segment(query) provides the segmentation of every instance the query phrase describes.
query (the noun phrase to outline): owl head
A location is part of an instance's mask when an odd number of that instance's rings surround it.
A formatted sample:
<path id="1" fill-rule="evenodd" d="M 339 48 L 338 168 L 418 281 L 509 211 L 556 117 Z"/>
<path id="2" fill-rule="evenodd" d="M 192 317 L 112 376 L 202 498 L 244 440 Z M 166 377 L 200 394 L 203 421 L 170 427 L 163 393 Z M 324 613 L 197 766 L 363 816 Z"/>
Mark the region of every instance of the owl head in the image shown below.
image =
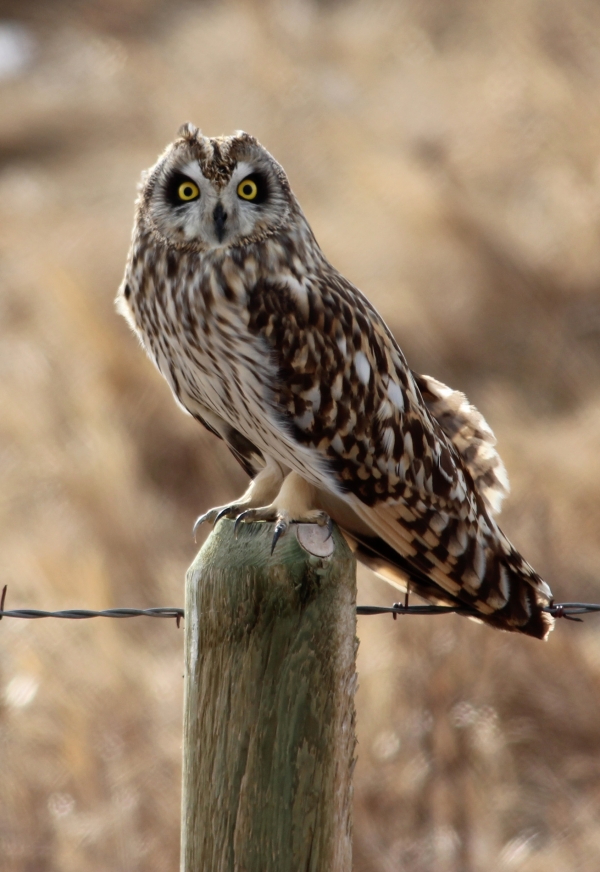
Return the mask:
<path id="1" fill-rule="evenodd" d="M 259 241 L 271 235 L 288 222 L 292 213 L 298 208 L 283 169 L 254 137 L 240 131 L 230 137 L 205 138 L 195 126 L 188 123 L 183 125 L 176 140 L 165 151 L 154 166 L 144 174 L 140 190 L 138 217 L 169 246 L 200 250 L 223 249 Z"/>

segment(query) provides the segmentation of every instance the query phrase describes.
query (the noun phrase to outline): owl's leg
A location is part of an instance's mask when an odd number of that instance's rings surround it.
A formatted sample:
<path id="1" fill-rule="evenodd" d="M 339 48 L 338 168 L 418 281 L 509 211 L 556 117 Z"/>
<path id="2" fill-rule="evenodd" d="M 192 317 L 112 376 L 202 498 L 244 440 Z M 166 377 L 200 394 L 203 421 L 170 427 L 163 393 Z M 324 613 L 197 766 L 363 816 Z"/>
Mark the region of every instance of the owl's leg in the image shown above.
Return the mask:
<path id="1" fill-rule="evenodd" d="M 327 513 L 315 507 L 318 503 L 317 496 L 317 489 L 295 472 L 290 472 L 285 478 L 276 496 L 270 504 L 255 508 L 249 508 L 237 516 L 235 526 L 237 532 L 241 523 L 260 521 L 276 521 L 272 544 L 272 553 L 279 538 L 286 533 L 291 523 L 302 523 L 317 524 L 332 529 L 332 521 Z"/>
<path id="2" fill-rule="evenodd" d="M 267 502 L 274 499 L 278 493 L 285 479 L 287 469 L 271 458 L 267 457 L 265 466 L 251 482 L 245 493 L 233 503 L 222 506 L 214 507 L 197 519 L 194 525 L 193 531 L 195 535 L 199 526 L 206 521 L 214 524 L 222 517 L 238 518 L 243 511 L 262 506 Z"/>

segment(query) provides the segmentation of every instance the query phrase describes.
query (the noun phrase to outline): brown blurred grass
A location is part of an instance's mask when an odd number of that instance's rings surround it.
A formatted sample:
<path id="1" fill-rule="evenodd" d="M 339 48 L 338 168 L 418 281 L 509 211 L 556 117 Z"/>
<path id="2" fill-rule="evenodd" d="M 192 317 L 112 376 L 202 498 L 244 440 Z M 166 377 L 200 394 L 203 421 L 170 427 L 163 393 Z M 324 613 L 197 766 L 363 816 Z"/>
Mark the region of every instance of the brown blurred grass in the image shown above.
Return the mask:
<path id="1" fill-rule="evenodd" d="M 240 492 L 244 477 L 221 446 L 181 413 L 111 306 L 127 250 L 136 180 L 185 119 L 213 134 L 247 128 L 283 162 L 328 257 L 369 295 L 393 327 L 413 366 L 466 391 L 494 426 L 513 484 L 503 527 L 554 587 L 557 598 L 599 600 L 600 452 L 600 108 L 600 14 L 594 2 L 450 0 L 369 3 L 244 2 L 188 4 L 141 0 L 15 4 L 4 0 L 0 15 L 26 24 L 36 41 L 34 61 L 20 76 L 0 83 L 0 552 L 10 607 L 96 607 L 181 604 L 183 574 L 195 551 L 189 530 L 197 513 Z M 560 624 L 546 645 L 493 632 L 460 618 L 405 619 L 360 619 L 355 872 L 480 872 L 492 870 L 598 870 L 600 863 L 600 623 Z M 0 626 L 0 867 L 8 872 L 99 872 L 177 869 L 182 639 L 170 622 L 5 622 Z M 389 603 L 393 592 L 361 573 L 359 600 Z"/>

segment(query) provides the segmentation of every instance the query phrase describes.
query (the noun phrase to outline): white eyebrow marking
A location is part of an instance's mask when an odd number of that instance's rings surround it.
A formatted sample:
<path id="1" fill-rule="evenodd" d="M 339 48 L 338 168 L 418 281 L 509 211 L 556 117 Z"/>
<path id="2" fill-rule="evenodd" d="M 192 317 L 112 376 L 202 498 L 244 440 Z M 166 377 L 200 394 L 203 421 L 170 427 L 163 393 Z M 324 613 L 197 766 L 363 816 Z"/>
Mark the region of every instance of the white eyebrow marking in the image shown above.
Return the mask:
<path id="1" fill-rule="evenodd" d="M 199 184 L 206 181 L 205 177 L 202 173 L 197 162 L 198 161 L 190 161 L 176 168 L 177 172 L 190 178 Z"/>

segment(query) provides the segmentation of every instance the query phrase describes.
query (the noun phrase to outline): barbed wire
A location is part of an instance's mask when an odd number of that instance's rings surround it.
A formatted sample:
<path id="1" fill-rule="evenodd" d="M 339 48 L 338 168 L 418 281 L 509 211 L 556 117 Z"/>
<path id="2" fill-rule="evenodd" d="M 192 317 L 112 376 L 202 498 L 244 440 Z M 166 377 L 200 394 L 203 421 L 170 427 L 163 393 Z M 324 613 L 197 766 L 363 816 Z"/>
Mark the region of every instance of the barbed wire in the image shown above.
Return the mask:
<path id="1" fill-rule="evenodd" d="M 55 611 L 28 609 L 4 610 L 8 585 L 4 585 L 0 598 L 0 618 L 38 619 L 43 618 L 53 618 L 79 620 L 100 617 L 115 618 L 120 619 L 137 617 L 174 618 L 179 629 L 181 620 L 185 617 L 184 609 L 179 607 L 160 607 L 143 609 L 127 608 L 117 608 L 101 610 L 74 609 Z M 356 606 L 357 615 L 365 616 L 385 614 L 392 614 L 394 620 L 400 615 L 433 615 L 457 613 L 476 615 L 465 606 L 409 605 L 407 600 L 403 603 L 394 603 L 391 607 L 381 606 Z M 600 612 L 600 604 L 573 602 L 551 604 L 541 609 L 557 618 L 583 622 L 579 615 Z"/>
<path id="2" fill-rule="evenodd" d="M 456 613 L 477 615 L 477 613 L 462 605 L 452 606 L 443 606 L 427 605 L 410 606 L 400 603 L 395 603 L 392 607 L 374 606 L 357 606 L 357 614 L 366 615 L 371 615 L 391 613 L 395 619 L 397 615 L 404 614 L 427 615 Z M 574 621 L 583 622 L 577 615 L 600 612 L 600 604 L 596 604 L 576 602 L 566 602 L 564 603 L 556 603 L 542 608 L 541 610 L 555 617 Z"/>
<path id="3" fill-rule="evenodd" d="M 141 617 L 174 618 L 178 628 L 183 617 L 184 619 L 184 609 L 179 607 L 161 607 L 144 609 L 126 608 L 117 608 L 102 610 L 74 609 L 56 611 L 52 612 L 44 610 L 28 609 L 4 610 L 7 592 L 7 585 L 4 585 L 0 599 L 0 620 L 5 617 L 27 619 L 56 618 L 80 620 L 98 617 L 123 618 Z"/>

